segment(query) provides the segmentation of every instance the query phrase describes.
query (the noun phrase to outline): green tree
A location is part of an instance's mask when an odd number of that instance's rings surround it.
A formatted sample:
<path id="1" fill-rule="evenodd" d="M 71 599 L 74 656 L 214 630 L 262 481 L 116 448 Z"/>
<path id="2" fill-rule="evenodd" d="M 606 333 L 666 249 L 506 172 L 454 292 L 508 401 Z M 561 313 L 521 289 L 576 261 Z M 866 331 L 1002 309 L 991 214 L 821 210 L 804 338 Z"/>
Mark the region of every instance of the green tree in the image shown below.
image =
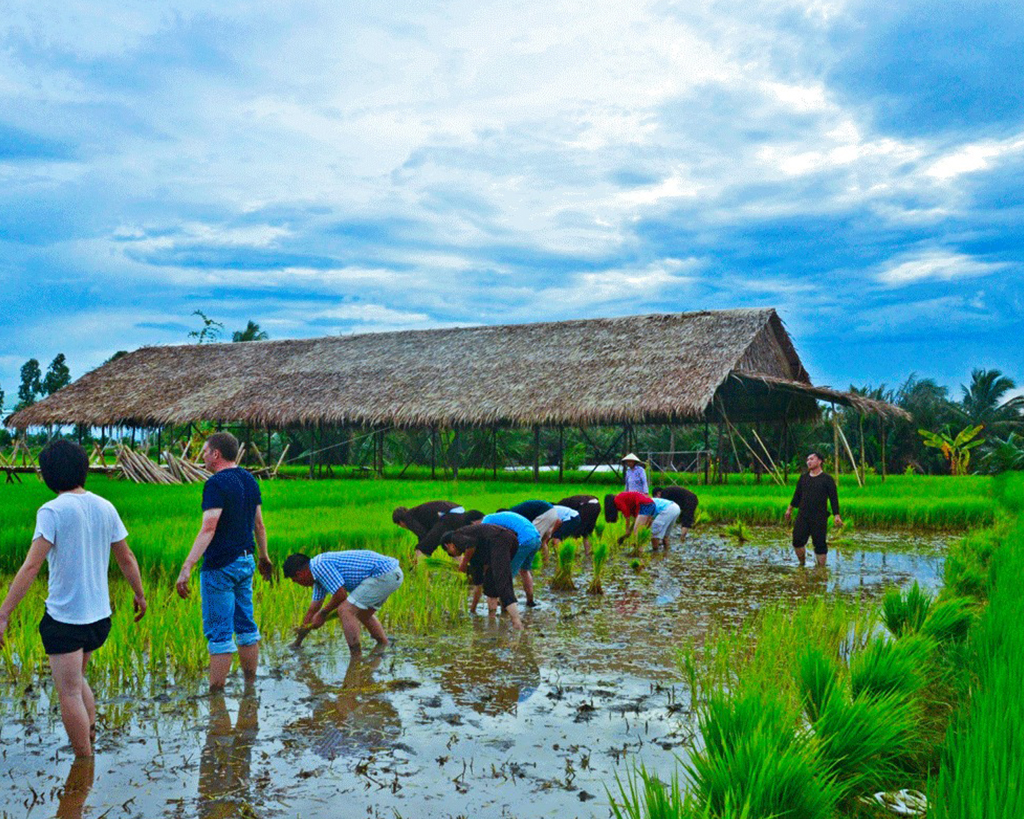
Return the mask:
<path id="1" fill-rule="evenodd" d="M 232 335 L 232 342 L 242 342 L 267 340 L 269 337 L 267 332 L 263 331 L 258 324 L 251 320 L 249 320 L 245 329 L 240 331 L 235 331 Z"/>
<path id="2" fill-rule="evenodd" d="M 978 437 L 984 428 L 981 424 L 964 428 L 956 436 L 952 436 L 948 431 L 934 433 L 924 429 L 918 430 L 924 442 L 924 446 L 940 450 L 949 464 L 952 475 L 967 475 L 971 458 L 971 450 L 984 443 L 984 439 Z"/>
<path id="3" fill-rule="evenodd" d="M 31 358 L 21 367 L 21 383 L 18 390 L 19 401 L 15 409 L 20 410 L 32 405 L 42 390 L 40 365 L 37 359 Z"/>
<path id="4" fill-rule="evenodd" d="M 44 395 L 51 395 L 66 386 L 71 382 L 71 378 L 70 371 L 66 363 L 66 358 L 64 354 L 60 352 L 53 360 L 50 364 L 41 385 L 41 393 Z"/>
<path id="5" fill-rule="evenodd" d="M 195 340 L 199 344 L 217 342 L 224 327 L 223 323 L 214 320 L 210 318 L 201 310 L 195 310 L 192 315 L 198 316 L 204 325 L 198 330 L 190 331 L 188 337 Z"/>
<path id="6" fill-rule="evenodd" d="M 958 410 L 964 421 L 971 425 L 983 424 L 987 429 L 997 429 L 1010 428 L 1020 425 L 1024 419 L 1021 414 L 1024 407 L 1024 396 L 1019 396 L 1004 400 L 1006 394 L 1017 387 L 1015 382 L 998 370 L 973 369 L 971 376 L 971 384 L 961 385 L 962 397 Z"/>

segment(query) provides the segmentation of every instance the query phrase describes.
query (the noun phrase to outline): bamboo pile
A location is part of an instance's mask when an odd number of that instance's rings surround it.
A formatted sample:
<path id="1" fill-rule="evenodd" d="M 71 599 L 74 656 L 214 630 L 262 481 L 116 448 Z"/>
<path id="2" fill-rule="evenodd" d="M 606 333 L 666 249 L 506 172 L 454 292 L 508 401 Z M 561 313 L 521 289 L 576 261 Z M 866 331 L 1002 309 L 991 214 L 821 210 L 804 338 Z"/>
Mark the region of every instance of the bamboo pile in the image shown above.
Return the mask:
<path id="1" fill-rule="evenodd" d="M 191 483 L 204 482 L 212 475 L 207 470 L 184 457 L 176 457 L 171 451 L 167 450 L 162 453 L 171 473 L 175 478 L 175 483 Z"/>
<path id="2" fill-rule="evenodd" d="M 123 475 L 136 483 L 149 483 L 172 484 L 181 482 L 148 458 L 123 445 L 118 445 L 115 465 Z"/>

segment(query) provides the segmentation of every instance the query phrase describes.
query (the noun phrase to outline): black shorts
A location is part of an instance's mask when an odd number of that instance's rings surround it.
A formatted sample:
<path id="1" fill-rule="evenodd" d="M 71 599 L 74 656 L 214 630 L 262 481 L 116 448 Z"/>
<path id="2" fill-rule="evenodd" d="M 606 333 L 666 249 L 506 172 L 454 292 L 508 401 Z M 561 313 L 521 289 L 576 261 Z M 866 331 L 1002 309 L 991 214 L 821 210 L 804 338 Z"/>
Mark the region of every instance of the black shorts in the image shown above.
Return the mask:
<path id="1" fill-rule="evenodd" d="M 820 555 L 827 554 L 828 550 L 826 539 L 827 531 L 827 520 L 819 521 L 807 521 L 802 516 L 798 516 L 793 529 L 793 548 L 805 548 L 808 538 L 812 540 L 814 553 Z"/>
<path id="2" fill-rule="evenodd" d="M 585 522 L 580 514 L 566 521 L 562 522 L 557 530 L 551 537 L 555 540 L 561 541 L 567 539 L 579 537 L 584 534 L 585 528 Z"/>
<path id="3" fill-rule="evenodd" d="M 66 624 L 53 619 L 47 612 L 39 623 L 39 629 L 46 655 L 55 655 L 71 653 L 81 650 L 87 653 L 94 651 L 103 645 L 107 638 L 111 627 L 110 617 L 88 624 Z"/>

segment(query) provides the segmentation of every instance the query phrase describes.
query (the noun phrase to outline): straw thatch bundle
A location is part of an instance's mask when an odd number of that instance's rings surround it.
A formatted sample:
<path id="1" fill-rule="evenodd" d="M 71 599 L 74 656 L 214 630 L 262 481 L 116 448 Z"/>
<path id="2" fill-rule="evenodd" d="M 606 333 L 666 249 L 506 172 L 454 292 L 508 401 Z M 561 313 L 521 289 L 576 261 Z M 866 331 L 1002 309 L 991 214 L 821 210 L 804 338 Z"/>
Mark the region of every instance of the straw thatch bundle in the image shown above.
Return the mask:
<path id="1" fill-rule="evenodd" d="M 775 310 L 746 309 L 529 324 L 352 335 L 296 340 L 143 348 L 92 371 L 50 397 L 6 419 L 15 428 L 46 424 L 130 425 L 149 426 L 201 421 L 248 423 L 255 426 L 336 425 L 419 426 L 638 423 L 678 422 L 709 417 L 721 388 L 734 393 L 750 406 L 729 417 L 734 421 L 810 418 L 817 414 L 816 398 L 826 396 L 821 388 L 814 388 Z M 850 404 L 854 397 L 830 392 L 826 399 Z M 770 391 L 779 400 L 762 400 Z"/>

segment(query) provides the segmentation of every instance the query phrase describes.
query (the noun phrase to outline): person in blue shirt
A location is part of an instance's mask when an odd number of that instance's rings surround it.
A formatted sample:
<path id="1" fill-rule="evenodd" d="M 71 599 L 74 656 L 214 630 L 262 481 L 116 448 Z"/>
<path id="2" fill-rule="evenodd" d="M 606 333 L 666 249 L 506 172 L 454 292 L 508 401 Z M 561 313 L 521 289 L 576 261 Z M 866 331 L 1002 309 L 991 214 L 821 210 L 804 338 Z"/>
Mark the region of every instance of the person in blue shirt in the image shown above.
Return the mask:
<path id="1" fill-rule="evenodd" d="M 204 443 L 202 455 L 206 468 L 213 473 L 204 486 L 202 524 L 175 584 L 180 597 L 187 599 L 190 593 L 189 582 L 192 569 L 202 559 L 200 578 L 203 626 L 210 656 L 209 680 L 212 691 L 223 689 L 236 645 L 245 680 L 254 680 L 258 664 L 260 633 L 254 619 L 252 589 L 253 576 L 256 570 L 253 553 L 258 551 L 260 575 L 270 582 L 273 571 L 267 548 L 267 538 L 261 510 L 261 495 L 258 483 L 249 472 L 236 466 L 239 444 L 231 433 L 220 432 L 212 435 Z"/>
<path id="2" fill-rule="evenodd" d="M 532 574 L 533 559 L 541 545 L 541 535 L 531 521 L 521 515 L 511 511 L 503 511 L 483 516 L 481 523 L 503 526 L 514 532 L 518 543 L 518 549 L 512 561 L 511 572 L 513 577 L 518 573 L 522 581 L 528 608 L 536 605 L 534 598 L 534 584 Z M 477 586 L 473 603 L 474 610 L 480 596 L 481 590 Z"/>

